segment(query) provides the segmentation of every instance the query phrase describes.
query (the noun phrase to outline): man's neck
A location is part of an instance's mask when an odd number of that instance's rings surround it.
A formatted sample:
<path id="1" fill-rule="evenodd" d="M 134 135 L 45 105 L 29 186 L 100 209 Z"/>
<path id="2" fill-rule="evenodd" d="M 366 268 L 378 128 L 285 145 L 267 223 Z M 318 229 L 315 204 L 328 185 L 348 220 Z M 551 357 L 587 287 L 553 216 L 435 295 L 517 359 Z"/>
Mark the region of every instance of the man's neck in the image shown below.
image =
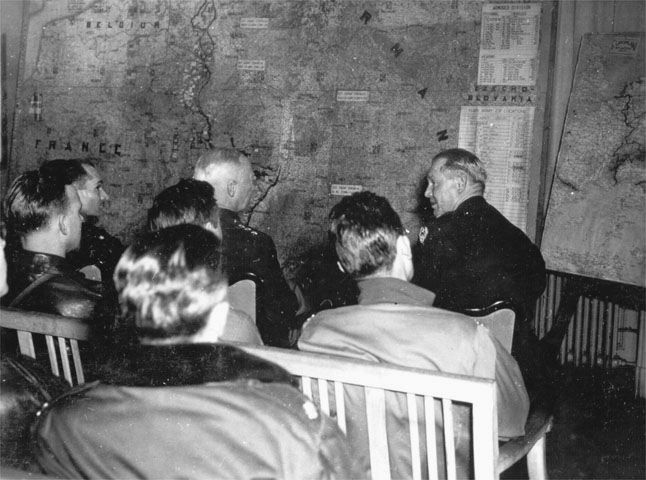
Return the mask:
<path id="1" fill-rule="evenodd" d="M 472 187 L 467 187 L 463 193 L 460 198 L 460 200 L 456 209 L 467 200 L 471 198 L 476 197 L 483 196 L 483 191 L 479 188 L 474 187 L 476 186 L 470 186 Z"/>
<path id="2" fill-rule="evenodd" d="M 22 248 L 27 251 L 36 252 L 64 257 L 66 254 L 65 246 L 55 239 L 52 236 L 49 232 L 35 232 L 24 236 L 21 240 Z"/>

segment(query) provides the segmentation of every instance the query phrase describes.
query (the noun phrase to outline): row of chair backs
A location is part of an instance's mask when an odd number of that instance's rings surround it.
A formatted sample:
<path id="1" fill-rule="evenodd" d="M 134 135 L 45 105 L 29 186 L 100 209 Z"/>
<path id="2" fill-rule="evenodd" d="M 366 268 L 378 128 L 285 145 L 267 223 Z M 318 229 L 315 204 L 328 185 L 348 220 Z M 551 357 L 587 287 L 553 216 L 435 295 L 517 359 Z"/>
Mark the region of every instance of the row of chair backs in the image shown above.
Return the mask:
<path id="1" fill-rule="evenodd" d="M 546 479 L 545 458 L 545 436 L 551 425 L 551 416 L 540 412 L 533 413 L 527 423 L 525 436 L 504 444 L 498 453 L 495 382 L 491 380 L 374 363 L 346 358 L 267 347 L 236 345 L 242 350 L 279 365 L 300 379 L 300 387 L 304 394 L 315 402 L 323 412 L 335 419 L 342 431 L 347 432 L 348 420 L 357 415 L 346 403 L 346 390 L 354 388 L 363 389 L 365 397 L 365 415 L 367 419 L 370 465 L 372 479 L 390 479 L 389 448 L 387 421 L 388 395 L 403 396 L 407 408 L 411 471 L 407 476 L 415 479 L 444 477 L 444 472 L 437 472 L 446 468 L 446 479 L 457 478 L 453 424 L 453 407 L 456 403 L 470 405 L 472 441 L 470 445 L 475 479 L 499 478 L 499 474 L 527 455 L 530 479 Z M 0 327 L 18 330 L 21 353 L 36 358 L 32 334 L 44 335 L 52 372 L 59 377 L 61 372 L 70 384 L 85 383 L 78 342 L 89 339 L 89 327 L 80 320 L 52 315 L 8 309 L 0 309 Z M 440 441 L 444 443 L 442 450 L 437 448 L 435 422 L 417 422 L 421 418 L 437 418 L 437 403 L 441 405 L 439 416 L 443 417 Z M 420 443 L 426 445 L 426 449 L 419 449 Z M 420 457 L 420 452 L 426 452 L 425 458 Z M 428 424 L 430 428 L 416 428 Z M 74 377 L 70 363 L 74 366 Z"/>
<path id="2" fill-rule="evenodd" d="M 301 390 L 320 407 L 323 412 L 333 417 L 345 433 L 349 415 L 357 416 L 357 412 L 348 412 L 344 393 L 349 386 L 364 388 L 370 460 L 370 469 L 373 480 L 391 479 L 391 471 L 389 446 L 387 424 L 386 399 L 390 392 L 405 396 L 408 410 L 408 432 L 412 471 L 406 475 L 414 479 L 426 478 L 435 479 L 444 477 L 444 472 L 437 472 L 440 465 L 446 465 L 446 479 L 456 479 L 456 462 L 453 425 L 453 405 L 458 402 L 471 405 L 472 425 L 472 447 L 473 469 L 476 479 L 496 478 L 497 438 L 497 427 L 495 401 L 496 392 L 493 380 L 454 375 L 418 369 L 406 368 L 332 356 L 293 351 L 269 347 L 238 346 L 249 353 L 280 365 L 293 375 L 299 377 Z M 438 399 L 441 403 L 443 452 L 435 448 L 436 442 L 435 422 L 417 422 L 422 416 L 427 419 L 436 418 L 435 404 Z M 426 450 L 426 458 L 421 458 L 420 452 Z M 420 449 L 420 442 L 425 442 L 426 448 Z M 428 427 L 418 430 L 419 425 Z"/>
<path id="3" fill-rule="evenodd" d="M 16 330 L 21 354 L 37 359 L 37 353 L 34 343 L 34 334 L 44 339 L 52 373 L 57 376 L 61 376 L 61 371 L 66 381 L 71 385 L 86 383 L 85 379 L 78 341 L 83 341 L 89 338 L 90 330 L 89 326 L 77 319 L 58 316 L 54 315 L 3 308 L 0 312 L 0 327 Z M 37 337 L 37 341 L 42 339 Z"/>

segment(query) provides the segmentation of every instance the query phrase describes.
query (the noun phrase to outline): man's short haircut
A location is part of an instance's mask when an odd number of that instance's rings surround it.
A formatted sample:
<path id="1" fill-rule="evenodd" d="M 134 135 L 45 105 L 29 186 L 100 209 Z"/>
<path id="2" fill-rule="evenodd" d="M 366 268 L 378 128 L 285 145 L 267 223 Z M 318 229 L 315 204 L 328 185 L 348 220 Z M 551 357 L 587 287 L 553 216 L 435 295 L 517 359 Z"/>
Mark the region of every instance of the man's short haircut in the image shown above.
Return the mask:
<path id="1" fill-rule="evenodd" d="M 69 207 L 69 201 L 66 190 L 66 184 L 57 176 L 49 175 L 47 171 L 37 170 L 31 170 L 20 175 L 12 182 L 4 199 L 4 209 L 8 230 L 17 235 L 24 235 L 46 226 L 55 215 L 66 213 Z"/>
<path id="2" fill-rule="evenodd" d="M 242 157 L 246 158 L 245 154 L 233 148 L 214 148 L 202 154 L 199 158 L 194 169 L 196 178 L 200 180 L 204 180 L 209 177 L 209 171 L 215 168 L 226 166 L 240 166 L 241 164 L 240 158 Z"/>
<path id="3" fill-rule="evenodd" d="M 204 227 L 210 221 L 216 228 L 219 224 L 219 212 L 214 195 L 214 189 L 208 182 L 192 179 L 182 179 L 176 184 L 163 190 L 154 198 L 152 207 L 148 210 L 148 230 L 153 231 L 180 224 L 192 224 Z"/>
<path id="4" fill-rule="evenodd" d="M 464 149 L 458 148 L 453 148 L 441 152 L 434 157 L 433 161 L 440 158 L 445 159 L 445 163 L 439 170 L 450 177 L 458 171 L 465 172 L 469 177 L 472 182 L 480 185 L 484 192 L 487 175 L 485 168 L 480 159 L 474 154 Z"/>
<path id="5" fill-rule="evenodd" d="M 383 269 L 391 268 L 396 256 L 398 236 L 404 235 L 404 229 L 400 218 L 391 206 L 387 199 L 368 191 L 364 191 L 345 197 L 336 205 L 332 209 L 329 216 L 331 220 L 331 231 L 334 237 L 336 250 L 340 262 L 345 272 L 354 277 L 361 277 L 370 275 Z"/>
<path id="6" fill-rule="evenodd" d="M 199 332 L 206 324 L 213 307 L 226 299 L 227 282 L 222 273 L 219 250 L 220 242 L 214 234 L 199 226 L 185 224 L 143 234 L 125 251 L 115 269 L 114 279 L 124 320 L 136 333 L 138 339 L 162 339 L 191 336 Z"/>
<path id="7" fill-rule="evenodd" d="M 88 174 L 84 166 L 94 167 L 94 163 L 89 159 L 55 159 L 42 164 L 40 169 L 43 174 L 49 177 L 55 178 L 66 185 L 74 185 L 81 189 L 84 185 Z"/>

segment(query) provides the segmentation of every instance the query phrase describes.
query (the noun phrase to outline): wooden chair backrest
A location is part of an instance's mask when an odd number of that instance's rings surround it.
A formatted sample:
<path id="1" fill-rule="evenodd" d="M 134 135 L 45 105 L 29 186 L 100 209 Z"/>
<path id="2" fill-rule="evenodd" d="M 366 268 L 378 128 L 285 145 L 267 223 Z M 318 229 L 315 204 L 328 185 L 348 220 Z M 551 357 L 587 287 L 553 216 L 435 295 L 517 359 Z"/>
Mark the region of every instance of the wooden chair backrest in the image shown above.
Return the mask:
<path id="1" fill-rule="evenodd" d="M 88 325 L 77 319 L 48 314 L 4 308 L 0 310 L 0 327 L 16 330 L 18 338 L 20 353 L 36 359 L 36 351 L 33 339 L 33 334 L 43 334 L 52 372 L 55 376 L 60 376 L 62 370 L 64 378 L 71 385 L 86 383 L 78 344 L 78 340 L 88 340 L 90 331 Z M 70 360 L 74 367 L 74 372 L 72 372 Z"/>
<path id="2" fill-rule="evenodd" d="M 246 314 L 256 323 L 256 285 L 254 281 L 249 279 L 244 279 L 233 284 L 228 287 L 228 295 L 230 306 L 234 309 L 242 312 Z"/>
<path id="3" fill-rule="evenodd" d="M 364 387 L 371 470 L 373 480 L 390 479 L 390 471 L 386 422 L 386 392 L 390 391 L 404 394 L 407 398 L 412 467 L 411 478 L 437 478 L 437 459 L 435 423 L 431 422 L 425 432 L 418 432 L 418 417 L 435 418 L 434 399 L 440 399 L 444 418 L 443 427 L 445 458 L 448 479 L 456 479 L 455 453 L 452 414 L 452 402 L 463 402 L 472 405 L 473 456 L 475 479 L 496 479 L 496 461 L 498 453 L 495 381 L 491 380 L 375 363 L 360 360 L 267 347 L 236 345 L 247 352 L 282 366 L 291 374 L 300 377 L 302 392 L 316 403 L 326 415 L 334 411 L 339 427 L 346 433 L 346 417 L 353 414 L 347 412 L 344 400 L 344 387 L 349 385 Z M 426 439 L 427 459 L 420 458 L 420 435 Z M 418 412 L 417 400 L 420 396 L 424 399 L 424 412 Z M 428 465 L 430 472 L 422 472 L 424 463 Z M 332 406 L 328 391 L 334 392 Z M 319 395 L 312 395 L 315 387 Z"/>
<path id="4" fill-rule="evenodd" d="M 487 315 L 480 317 L 474 317 L 474 320 L 478 323 L 488 328 L 493 336 L 497 339 L 508 352 L 511 352 L 515 322 L 515 312 L 507 308 L 497 310 Z"/>

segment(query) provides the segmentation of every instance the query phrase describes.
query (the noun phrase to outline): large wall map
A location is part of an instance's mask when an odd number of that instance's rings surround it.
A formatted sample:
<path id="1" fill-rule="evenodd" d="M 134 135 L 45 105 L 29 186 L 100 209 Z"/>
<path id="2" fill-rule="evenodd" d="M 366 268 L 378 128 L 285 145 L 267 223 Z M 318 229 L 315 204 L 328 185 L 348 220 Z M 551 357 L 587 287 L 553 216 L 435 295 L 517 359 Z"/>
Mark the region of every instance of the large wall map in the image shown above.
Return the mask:
<path id="1" fill-rule="evenodd" d="M 416 224 L 417 188 L 426 171 L 429 158 L 441 149 L 457 146 L 460 108 L 476 79 L 482 2 L 469 0 L 431 1 L 390 0 L 386 1 L 283 0 L 259 1 L 175 0 L 33 0 L 27 26 L 11 165 L 12 174 L 53 158 L 91 157 L 97 159 L 111 197 L 102 223 L 126 240 L 140 228 L 153 194 L 190 173 L 197 157 L 207 146 L 235 146 L 251 155 L 260 188 L 248 222 L 275 237 L 282 259 L 325 239 L 327 212 L 341 198 L 330 194 L 332 184 L 360 185 L 388 197 L 412 231 Z"/>
<path id="2" fill-rule="evenodd" d="M 614 35 L 587 35 L 583 38 L 560 151 L 548 209 L 542 248 L 548 267 L 555 270 L 645 287 L 646 204 L 646 85 L 644 57 L 644 35 Z"/>

